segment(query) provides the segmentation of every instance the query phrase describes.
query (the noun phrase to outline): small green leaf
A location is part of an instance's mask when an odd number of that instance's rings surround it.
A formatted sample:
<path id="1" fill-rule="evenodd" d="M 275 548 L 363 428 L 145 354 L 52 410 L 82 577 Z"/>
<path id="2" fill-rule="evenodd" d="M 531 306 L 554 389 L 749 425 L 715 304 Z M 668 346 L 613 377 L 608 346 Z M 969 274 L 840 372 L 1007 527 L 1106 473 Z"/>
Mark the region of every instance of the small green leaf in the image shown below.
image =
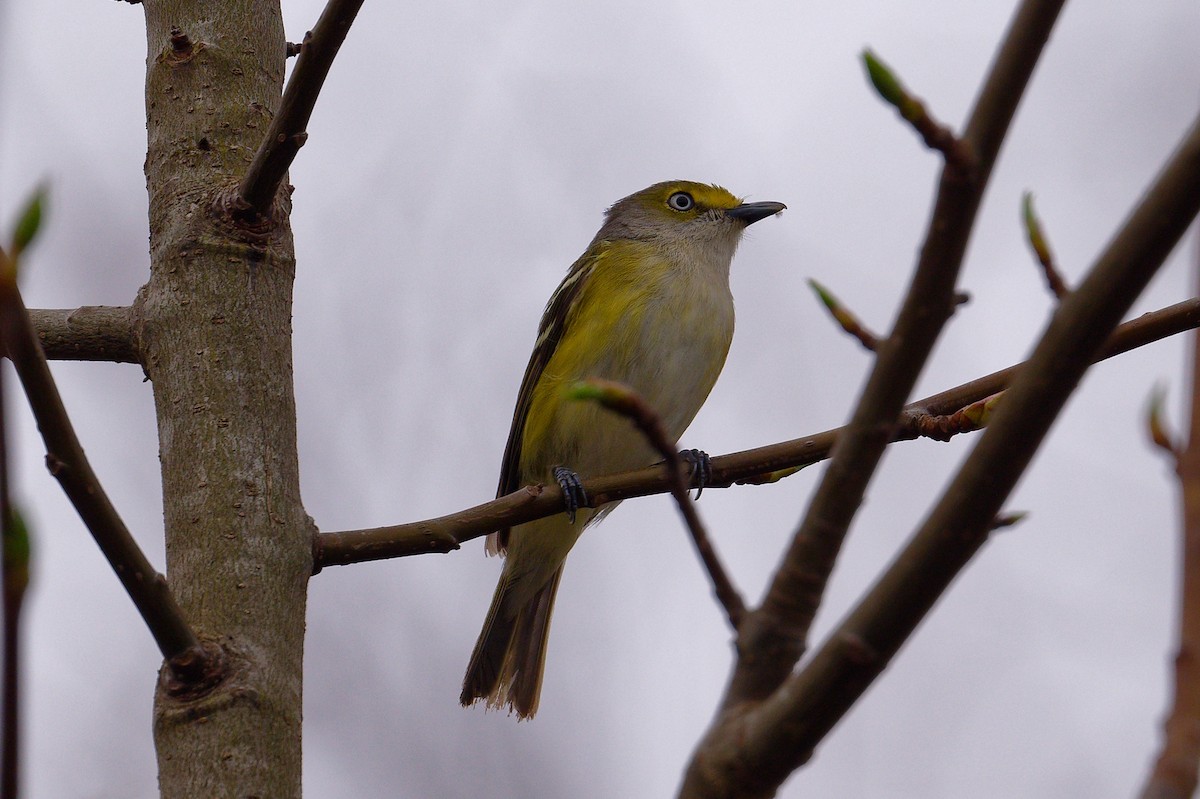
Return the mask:
<path id="1" fill-rule="evenodd" d="M 12 252 L 10 254 L 11 259 L 16 262 L 20 255 L 32 242 L 36 237 L 42 221 L 43 211 L 47 193 L 45 186 L 41 185 L 37 188 L 27 204 L 17 223 L 13 236 Z"/>
<path id="2" fill-rule="evenodd" d="M 16 507 L 11 507 L 9 523 L 4 530 L 3 541 L 3 566 L 6 589 L 19 595 L 23 593 L 29 582 L 29 568 L 31 548 L 29 532 L 22 515 Z"/>

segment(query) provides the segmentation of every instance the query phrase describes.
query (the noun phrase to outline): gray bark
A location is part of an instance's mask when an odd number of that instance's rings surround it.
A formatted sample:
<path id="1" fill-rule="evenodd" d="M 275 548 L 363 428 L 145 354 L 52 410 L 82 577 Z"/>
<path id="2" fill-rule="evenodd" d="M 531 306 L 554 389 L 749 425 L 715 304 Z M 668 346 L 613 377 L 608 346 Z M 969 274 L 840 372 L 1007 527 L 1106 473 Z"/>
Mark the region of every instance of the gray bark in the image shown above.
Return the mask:
<path id="1" fill-rule="evenodd" d="M 283 797 L 300 795 L 302 662 L 306 588 L 311 568 L 312 529 L 300 503 L 291 353 L 291 301 L 295 264 L 285 188 L 269 228 L 249 231 L 232 222 L 222 204 L 246 168 L 279 101 L 285 64 L 285 37 L 278 3 L 268 0 L 240 3 L 145 0 L 148 47 L 146 87 L 151 276 L 132 308 L 133 333 L 154 392 L 160 443 L 168 579 L 183 609 L 201 637 L 223 646 L 232 668 L 230 676 L 211 693 L 186 701 L 157 692 L 153 722 L 163 797 Z"/>

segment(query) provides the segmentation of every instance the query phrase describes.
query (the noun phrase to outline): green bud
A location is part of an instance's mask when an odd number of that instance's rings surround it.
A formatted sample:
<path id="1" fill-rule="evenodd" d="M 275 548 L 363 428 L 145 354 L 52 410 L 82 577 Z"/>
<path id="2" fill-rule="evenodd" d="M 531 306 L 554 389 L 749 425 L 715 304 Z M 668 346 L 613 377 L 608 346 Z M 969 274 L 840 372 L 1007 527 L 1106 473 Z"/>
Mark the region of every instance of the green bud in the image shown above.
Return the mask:
<path id="1" fill-rule="evenodd" d="M 903 118 L 918 129 L 927 140 L 928 144 L 938 149 L 943 149 L 939 145 L 928 140 L 926 129 L 935 124 L 929 117 L 922 103 L 908 92 L 890 68 L 875 56 L 873 52 L 866 48 L 862 56 L 870 81 L 883 100 L 895 107 Z"/>
<path id="2" fill-rule="evenodd" d="M 1027 237 L 1031 246 L 1041 261 L 1045 263 L 1050 257 L 1048 245 L 1039 219 L 1034 208 L 1032 192 L 1027 191 L 1023 194 L 1022 203 L 1022 215 Z"/>
<path id="3" fill-rule="evenodd" d="M 1175 452 L 1176 448 L 1173 442 L 1165 420 L 1165 403 L 1167 392 L 1165 386 L 1160 384 L 1153 387 L 1147 406 L 1146 424 L 1150 439 L 1158 447 L 1169 452 Z"/>
<path id="4" fill-rule="evenodd" d="M 4 529 L 3 542 L 3 566 L 6 589 L 18 596 L 23 594 L 29 582 L 29 566 L 31 549 L 28 529 L 22 515 L 15 507 L 11 507 L 9 523 Z"/>
<path id="5" fill-rule="evenodd" d="M 1001 391 L 973 403 L 962 409 L 962 415 L 974 425 L 977 430 L 987 426 L 993 417 L 995 409 L 1005 392 Z"/>
<path id="6" fill-rule="evenodd" d="M 575 400 L 594 401 L 611 410 L 623 413 L 628 413 L 630 408 L 636 404 L 637 400 L 636 392 L 628 386 L 620 382 L 596 378 L 591 378 L 575 383 L 565 389 L 565 396 L 569 399 Z"/>
<path id="7" fill-rule="evenodd" d="M 817 295 L 823 304 L 831 311 L 835 311 L 841 305 L 834 296 L 821 284 L 814 279 L 809 278 L 807 282 L 810 287 Z"/>
<path id="8" fill-rule="evenodd" d="M 10 254 L 11 260 L 15 263 L 21 254 L 35 239 L 41 224 L 46 192 L 45 186 L 41 185 L 35 191 L 18 220 L 13 236 L 12 252 Z"/>
<path id="9" fill-rule="evenodd" d="M 1027 511 L 1017 511 L 998 516 L 993 520 L 992 529 L 995 530 L 1014 526 L 1024 521 L 1029 515 Z"/>
<path id="10" fill-rule="evenodd" d="M 573 383 L 565 389 L 565 396 L 569 399 L 583 401 L 601 401 L 605 395 L 605 388 L 595 380 L 586 380 Z"/>
<path id="11" fill-rule="evenodd" d="M 908 101 L 908 95 L 890 68 L 885 64 L 868 48 L 863 51 L 862 57 L 869 79 L 876 90 L 885 101 L 901 110 Z"/>

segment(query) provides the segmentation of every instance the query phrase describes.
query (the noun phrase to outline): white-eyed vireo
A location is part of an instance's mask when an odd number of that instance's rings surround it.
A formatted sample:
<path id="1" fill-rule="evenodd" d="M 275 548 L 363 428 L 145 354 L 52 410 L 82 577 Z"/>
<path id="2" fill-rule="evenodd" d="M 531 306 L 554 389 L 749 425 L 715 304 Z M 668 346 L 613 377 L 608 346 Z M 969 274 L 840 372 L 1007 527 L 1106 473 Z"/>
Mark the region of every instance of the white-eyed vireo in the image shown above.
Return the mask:
<path id="1" fill-rule="evenodd" d="M 519 392 L 500 477 L 498 497 L 529 484 L 559 482 L 570 506 L 579 479 L 644 467 L 659 459 L 630 422 L 592 403 L 567 399 L 564 390 L 587 378 L 603 378 L 628 384 L 657 410 L 669 435 L 676 441 L 705 401 L 723 366 L 734 331 L 734 309 L 729 286 L 730 261 L 746 226 L 786 208 L 778 202 L 743 203 L 722 187 L 683 181 L 656 184 L 614 203 L 586 252 L 573 265 L 548 302 Z M 585 508 L 523 524 L 488 536 L 488 552 L 508 555 L 467 671 L 460 700 L 465 706 L 484 698 L 490 707 L 508 706 L 522 719 L 537 711 L 552 606 L 567 554 L 584 528 L 616 506 L 612 504 L 598 510 Z"/>

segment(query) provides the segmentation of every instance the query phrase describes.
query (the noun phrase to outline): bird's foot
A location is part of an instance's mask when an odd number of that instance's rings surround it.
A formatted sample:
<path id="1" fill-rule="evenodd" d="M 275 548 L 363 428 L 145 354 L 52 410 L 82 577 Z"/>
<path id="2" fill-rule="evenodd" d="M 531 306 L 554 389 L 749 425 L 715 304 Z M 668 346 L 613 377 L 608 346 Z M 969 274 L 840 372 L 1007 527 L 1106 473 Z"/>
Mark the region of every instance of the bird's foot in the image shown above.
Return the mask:
<path id="1" fill-rule="evenodd" d="M 700 498 L 703 489 L 709 482 L 711 478 L 711 458 L 706 452 L 696 449 L 686 449 L 679 452 L 680 457 L 689 467 L 689 479 L 696 483 L 697 488 L 696 501 Z"/>
<path id="2" fill-rule="evenodd" d="M 566 511 L 570 523 L 574 524 L 577 510 L 588 503 L 588 499 L 580 478 L 577 473 L 565 466 L 555 466 L 551 471 L 562 492 Z"/>

